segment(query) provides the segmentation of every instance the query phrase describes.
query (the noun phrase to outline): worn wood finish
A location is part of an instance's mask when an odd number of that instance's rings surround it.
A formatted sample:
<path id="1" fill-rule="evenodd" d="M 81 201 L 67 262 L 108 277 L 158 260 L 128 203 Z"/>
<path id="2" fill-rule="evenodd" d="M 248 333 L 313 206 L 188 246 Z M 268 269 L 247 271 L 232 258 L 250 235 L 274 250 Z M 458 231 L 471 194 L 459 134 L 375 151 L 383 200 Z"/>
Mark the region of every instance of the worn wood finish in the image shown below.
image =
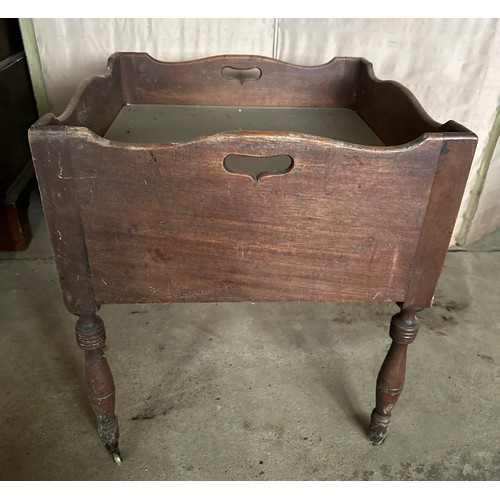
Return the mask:
<path id="1" fill-rule="evenodd" d="M 421 307 L 431 307 L 436 286 L 441 272 L 466 184 L 468 174 L 473 158 L 477 142 L 477 138 L 469 133 L 458 133 L 445 135 L 425 218 L 415 256 L 411 277 L 404 302 L 404 308 Z"/>
<path id="2" fill-rule="evenodd" d="M 370 434 L 370 440 L 373 445 L 382 444 L 386 437 L 392 414 L 393 409 L 399 398 L 403 389 L 406 369 L 407 346 L 415 340 L 419 327 L 419 321 L 415 315 L 423 309 L 406 309 L 402 308 L 400 312 L 392 317 L 390 328 L 390 335 L 392 343 L 378 375 L 376 387 L 376 406 L 371 415 Z"/>
<path id="3" fill-rule="evenodd" d="M 212 57 L 188 62 L 170 63 L 157 61 L 147 54 L 127 53 L 119 53 L 121 66 L 124 98 L 127 103 L 244 106 L 309 106 L 354 108 L 356 100 L 356 85 L 359 69 L 359 59 L 342 57 L 336 58 L 324 65 L 307 67 L 294 65 L 264 57 L 231 55 Z M 241 69 L 259 67 L 262 72 L 261 79 L 248 81 L 242 84 L 235 80 L 225 80 L 220 73 L 225 66 Z"/>
<path id="4" fill-rule="evenodd" d="M 122 107 L 127 101 L 124 100 L 122 87 L 122 81 L 120 77 L 120 59 L 117 57 L 111 57 L 108 62 L 106 74 L 95 76 L 89 78 L 80 84 L 63 114 L 56 119 L 56 122 L 61 124 L 88 128 L 98 134 L 104 134 Z"/>
<path id="5" fill-rule="evenodd" d="M 76 315 L 96 313 L 97 309 L 87 253 L 87 246 L 84 235 L 76 186 L 79 176 L 73 172 L 71 158 L 67 140 L 66 127 L 53 126 L 48 118 L 44 127 L 30 129 L 30 143 L 41 196 L 44 213 L 50 236 L 64 302 L 68 311 Z"/>
<path id="6" fill-rule="evenodd" d="M 414 313 L 431 305 L 478 137 L 456 122 L 437 123 L 427 115 L 410 92 L 397 83 L 377 81 L 370 64 L 363 59 L 337 58 L 322 66 L 302 67 L 255 56 L 223 56 L 182 63 L 161 63 L 144 54 L 120 53 L 111 57 L 107 73 L 82 85 L 62 116 L 46 115 L 30 130 L 30 143 L 67 309 L 80 317 L 77 333 L 81 347 L 91 345 L 86 354 L 87 372 L 101 437 L 111 450 L 117 449 L 118 430 L 111 373 L 103 355 L 97 308 L 106 303 L 309 300 L 314 301 L 397 301 L 403 310 L 392 319 L 390 332 L 393 342 L 378 378 L 376 407 L 372 415 L 371 440 L 375 445 L 385 438 L 392 409 L 403 387 L 407 344 L 413 340 L 419 327 Z M 293 129 L 275 130 L 258 121 L 246 131 L 200 129 L 191 140 L 152 139 L 146 134 L 137 143 L 102 138 L 126 103 L 158 105 L 349 108 L 356 111 L 384 145 L 355 144 L 351 135 L 346 142 Z M 259 166 L 275 155 L 290 160 L 283 170 L 260 167 L 258 171 L 231 169 L 225 157 L 260 158 Z"/>
<path id="7" fill-rule="evenodd" d="M 94 314 L 80 316 L 75 328 L 78 345 L 85 351 L 85 368 L 90 401 L 96 414 L 99 436 L 116 461 L 122 461 L 118 447 L 119 437 L 118 419 L 115 414 L 115 387 L 111 371 L 104 352 L 106 337 L 104 326 L 102 319 Z"/>
<path id="8" fill-rule="evenodd" d="M 382 81 L 376 78 L 374 74 L 372 64 L 362 58 L 360 65 L 360 70 L 358 84 L 358 96 L 356 109 L 360 115 L 382 140 L 387 145 L 403 144 L 411 141 L 425 133 L 436 132 L 461 132 L 462 128 L 456 126 L 455 122 L 450 121 L 445 124 L 441 124 L 433 120 L 424 110 L 410 91 L 397 82 L 389 81 Z"/>
<path id="9" fill-rule="evenodd" d="M 99 303 L 250 301 L 309 300 L 320 301 L 395 301 L 404 299 L 417 243 L 441 146 L 440 141 L 429 139 L 407 150 L 391 151 L 340 145 L 334 141 L 293 134 L 226 133 L 176 146 L 138 147 L 118 146 L 95 137 L 87 137 L 85 149 L 71 147 L 74 163 L 79 165 L 77 188 L 95 294 Z M 228 173 L 223 166 L 224 157 L 233 153 L 256 156 L 291 155 L 294 167 L 287 174 L 263 177 L 256 183 L 247 176 Z M 86 132 L 79 131 L 67 138 L 76 145 Z M 98 169 L 94 161 L 97 155 L 101 158 Z"/>

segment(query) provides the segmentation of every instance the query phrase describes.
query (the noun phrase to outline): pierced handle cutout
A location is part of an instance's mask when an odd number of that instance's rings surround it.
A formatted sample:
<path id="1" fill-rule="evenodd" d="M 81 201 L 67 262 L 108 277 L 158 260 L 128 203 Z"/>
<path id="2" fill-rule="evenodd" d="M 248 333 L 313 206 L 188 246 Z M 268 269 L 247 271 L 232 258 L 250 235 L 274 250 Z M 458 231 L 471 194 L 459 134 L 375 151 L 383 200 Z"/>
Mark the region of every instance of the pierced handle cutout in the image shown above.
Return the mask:
<path id="1" fill-rule="evenodd" d="M 261 69 L 257 67 L 243 69 L 226 66 L 221 69 L 221 76 L 226 80 L 234 80 L 238 81 L 242 85 L 246 82 L 251 81 L 255 81 L 260 79 L 262 75 Z"/>
<path id="2" fill-rule="evenodd" d="M 230 173 L 246 175 L 253 179 L 255 182 L 259 181 L 262 177 L 272 175 L 281 175 L 290 172 L 293 167 L 293 158 L 288 155 L 282 155 L 259 157 L 235 154 L 230 154 L 224 158 L 223 164 L 226 171 Z"/>

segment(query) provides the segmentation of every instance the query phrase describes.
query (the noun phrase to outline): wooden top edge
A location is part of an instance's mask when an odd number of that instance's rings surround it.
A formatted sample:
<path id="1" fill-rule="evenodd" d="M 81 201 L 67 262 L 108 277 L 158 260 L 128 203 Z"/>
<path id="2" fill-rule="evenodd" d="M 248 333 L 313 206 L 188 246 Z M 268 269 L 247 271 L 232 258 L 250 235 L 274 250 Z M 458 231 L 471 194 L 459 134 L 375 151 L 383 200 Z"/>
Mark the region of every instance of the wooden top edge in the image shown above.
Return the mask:
<path id="1" fill-rule="evenodd" d="M 450 120 L 443 125 L 446 125 L 456 133 L 452 135 L 455 138 L 459 137 L 462 138 L 466 138 L 478 140 L 478 136 L 473 132 L 469 129 L 461 124 L 454 121 L 455 120 Z M 450 132 L 445 132 L 446 137 Z"/>
<path id="2" fill-rule="evenodd" d="M 108 59 L 105 72 L 101 74 L 89 76 L 80 82 L 68 104 L 62 113 L 57 116 L 51 112 L 47 113 L 38 119 L 32 126 L 35 128 L 51 125 L 57 125 L 57 124 L 65 126 L 65 122 L 70 118 L 72 114 L 76 112 L 78 105 L 82 96 L 88 87 L 90 87 L 95 81 L 111 78 L 115 71 L 120 71 L 117 69 L 119 58 L 119 53 L 113 53 Z"/>
<path id="3" fill-rule="evenodd" d="M 325 69 L 338 63 L 349 62 L 364 67 L 369 78 L 376 84 L 392 86 L 404 94 L 421 118 L 431 127 L 443 133 L 458 133 L 464 136 L 478 138 L 475 134 L 464 126 L 452 120 L 442 123 L 435 121 L 425 110 L 411 91 L 400 83 L 392 80 L 379 80 L 374 73 L 373 64 L 363 57 L 335 57 L 323 64 L 317 65 L 299 65 L 265 56 L 255 55 L 243 55 L 233 54 L 212 56 L 185 61 L 173 62 L 160 61 L 145 52 L 115 52 L 108 58 L 106 71 L 101 74 L 88 77 L 80 83 L 64 111 L 58 116 L 48 113 L 35 122 L 32 127 L 36 128 L 59 124 L 65 126 L 73 114 L 77 111 L 78 105 L 85 91 L 96 82 L 100 80 L 111 78 L 115 72 L 119 72 L 119 62 L 120 58 L 148 59 L 153 64 L 174 66 L 179 65 L 203 64 L 209 62 L 216 62 L 225 61 L 229 64 L 237 65 L 239 61 L 243 63 L 265 61 L 269 63 L 306 70 L 312 70 Z M 420 139 L 420 137 L 412 141 L 397 146 L 397 148 L 406 148 Z M 329 139 L 334 142 L 339 142 L 332 139 Z"/>
<path id="4" fill-rule="evenodd" d="M 149 60 L 153 64 L 168 66 L 199 64 L 226 60 L 228 64 L 242 62 L 255 61 L 256 65 L 260 61 L 264 61 L 290 67 L 305 69 L 313 69 L 326 68 L 337 63 L 344 61 L 350 61 L 353 63 L 359 63 L 360 58 L 345 57 L 336 57 L 321 65 L 309 66 L 296 65 L 268 57 L 256 55 L 240 55 L 234 54 L 213 56 L 186 61 L 172 62 L 161 61 L 154 58 L 145 52 L 115 52 L 109 56 L 107 63 L 106 71 L 102 74 L 89 76 L 80 82 L 67 106 L 61 114 L 57 116 L 52 113 L 48 113 L 34 123 L 32 127 L 39 127 L 58 124 L 64 125 L 76 111 L 81 98 L 85 91 L 97 81 L 104 79 L 111 78 L 115 72 L 119 71 L 118 67 L 120 58 L 145 59 Z"/>
<path id="5" fill-rule="evenodd" d="M 225 140 L 251 138 L 257 140 L 262 139 L 267 141 L 279 139 L 295 142 L 304 141 L 311 142 L 360 151 L 385 151 L 389 152 L 406 151 L 417 147 L 426 142 L 436 140 L 463 140 L 478 141 L 477 135 L 461 125 L 456 124 L 460 130 L 456 132 L 433 132 L 425 133 L 410 142 L 393 146 L 376 146 L 357 144 L 305 133 L 291 132 L 271 132 L 261 131 L 225 132 L 209 135 L 198 136 L 188 141 L 169 143 L 133 143 L 108 139 L 99 135 L 87 127 L 66 125 L 60 121 L 60 117 L 56 117 L 53 113 L 47 113 L 38 119 L 28 130 L 29 135 L 36 131 L 43 131 L 60 134 L 61 129 L 65 129 L 68 135 L 74 134 L 92 142 L 101 144 L 108 147 L 112 146 L 134 150 L 145 150 L 161 148 L 174 148 L 204 143 L 217 142 Z"/>
<path id="6" fill-rule="evenodd" d="M 72 136 L 108 147 L 115 147 L 132 151 L 158 149 L 168 150 L 204 144 L 237 143 L 246 141 L 261 142 L 265 145 L 278 142 L 289 143 L 303 143 L 308 146 L 313 145 L 347 149 L 357 152 L 393 153 L 398 152 L 405 152 L 419 147 L 425 143 L 433 141 L 443 141 L 444 133 L 426 133 L 408 143 L 392 146 L 384 146 L 362 145 L 310 134 L 296 132 L 242 131 L 231 131 L 196 137 L 188 141 L 168 143 L 132 143 L 107 139 L 84 127 L 57 125 L 49 129 L 60 131 L 63 126 L 68 136 Z M 446 134 L 454 139 L 457 134 Z M 463 138 L 461 135 L 455 138 Z"/>
<path id="7" fill-rule="evenodd" d="M 118 60 L 118 59 L 114 53 L 108 60 L 106 71 L 102 74 L 91 76 L 83 80 L 78 86 L 70 101 L 62 114 L 56 117 L 57 122 L 65 123 L 76 111 L 81 98 L 87 88 L 91 86 L 95 81 L 111 78 Z"/>
<path id="8" fill-rule="evenodd" d="M 375 74 L 373 64 L 367 60 L 363 58 L 361 63 L 365 68 L 368 76 L 375 84 L 392 86 L 404 94 L 421 118 L 433 128 L 441 128 L 444 124 L 436 121 L 427 113 L 414 94 L 405 86 L 400 83 L 393 80 L 380 80 Z"/>
<path id="9" fill-rule="evenodd" d="M 283 65 L 290 67 L 301 69 L 317 69 L 324 68 L 342 62 L 348 61 L 354 63 L 358 63 L 366 60 L 359 57 L 353 57 L 337 56 L 324 63 L 317 65 L 303 65 L 291 63 L 271 57 L 251 54 L 229 54 L 217 55 L 188 60 L 174 61 L 162 61 L 153 57 L 149 53 L 143 52 L 115 52 L 110 58 L 117 58 L 124 57 L 137 59 L 142 58 L 150 60 L 152 63 L 160 65 L 181 65 L 185 66 L 195 64 L 203 64 L 208 62 L 233 61 L 235 62 L 240 61 L 263 61 L 274 64 Z"/>
<path id="10" fill-rule="evenodd" d="M 441 123 L 433 119 L 420 103 L 414 94 L 404 85 L 399 82 L 392 80 L 380 80 L 375 74 L 373 64 L 365 58 L 359 58 L 360 64 L 365 67 L 369 78 L 376 84 L 387 85 L 392 86 L 404 94 L 421 118 L 424 121 L 431 127 L 438 129 L 444 133 L 451 132 L 463 132 L 474 135 L 474 133 L 462 125 L 453 120 L 449 120 L 445 122 Z"/>
<path id="11" fill-rule="evenodd" d="M 36 129 L 44 127 L 57 126 L 57 125 L 61 126 L 57 119 L 53 113 L 49 112 L 41 116 L 29 129 L 29 130 Z"/>

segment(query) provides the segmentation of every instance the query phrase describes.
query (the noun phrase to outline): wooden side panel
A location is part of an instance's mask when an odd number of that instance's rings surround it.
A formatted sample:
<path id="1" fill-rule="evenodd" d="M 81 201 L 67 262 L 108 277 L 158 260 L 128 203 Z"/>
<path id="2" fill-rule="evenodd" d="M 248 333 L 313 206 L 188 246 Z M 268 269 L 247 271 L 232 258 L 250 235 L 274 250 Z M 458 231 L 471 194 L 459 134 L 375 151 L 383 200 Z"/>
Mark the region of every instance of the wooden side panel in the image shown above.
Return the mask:
<path id="1" fill-rule="evenodd" d="M 247 133 L 221 134 L 184 144 L 146 147 L 120 146 L 74 129 L 71 140 L 72 159 L 94 288 L 98 303 L 208 302 L 213 301 L 399 301 L 404 299 L 440 149 L 440 140 L 430 139 L 403 149 L 363 148 L 298 134 L 267 134 Z M 257 182 L 245 175 L 228 173 L 222 162 L 229 153 L 263 157 L 287 153 L 293 160 L 293 168 L 286 174 L 264 176 Z"/>
<path id="2" fill-rule="evenodd" d="M 107 130 L 123 106 L 126 102 L 123 97 L 120 67 L 120 60 L 117 55 L 113 55 L 108 62 L 107 72 L 103 75 L 95 76 L 88 79 L 81 84 L 62 115 L 57 118 L 57 122 L 65 125 L 86 127 L 98 134 L 103 135 Z"/>
<path id="3" fill-rule="evenodd" d="M 477 138 L 474 134 L 470 133 L 466 135 L 452 134 L 445 134 L 437 170 L 417 251 L 407 294 L 403 307 L 409 308 L 431 307 L 434 293 L 444 262 L 464 191 L 468 175 L 477 143 Z"/>
<path id="4" fill-rule="evenodd" d="M 96 311 L 95 301 L 87 258 L 86 244 L 80 217 L 80 209 L 77 191 L 77 184 L 86 182 L 82 175 L 73 173 L 65 126 L 47 126 L 42 128 L 30 128 L 29 135 L 32 156 L 40 190 L 44 213 L 50 235 L 64 301 L 68 310 L 74 314 L 89 314 Z"/>
<path id="5" fill-rule="evenodd" d="M 416 139 L 425 133 L 436 132 L 456 131 L 454 121 L 443 124 L 437 123 L 427 114 L 411 92 L 399 83 L 391 81 L 381 81 L 375 77 L 371 63 L 363 59 L 360 65 L 358 99 L 357 109 L 359 114 L 386 145 L 400 145 Z"/>
<path id="6" fill-rule="evenodd" d="M 187 62 L 171 63 L 156 61 L 147 54 L 135 53 L 119 53 L 121 63 L 124 95 L 126 103 L 145 104 L 170 104 L 246 106 L 299 106 L 342 107 L 351 108 L 355 107 L 359 64 L 359 58 L 337 58 L 324 65 L 307 67 L 293 65 L 260 56 L 219 56 Z M 244 81 L 224 79 L 221 71 L 226 67 L 241 69 L 260 68 L 261 74 L 260 79 Z"/>

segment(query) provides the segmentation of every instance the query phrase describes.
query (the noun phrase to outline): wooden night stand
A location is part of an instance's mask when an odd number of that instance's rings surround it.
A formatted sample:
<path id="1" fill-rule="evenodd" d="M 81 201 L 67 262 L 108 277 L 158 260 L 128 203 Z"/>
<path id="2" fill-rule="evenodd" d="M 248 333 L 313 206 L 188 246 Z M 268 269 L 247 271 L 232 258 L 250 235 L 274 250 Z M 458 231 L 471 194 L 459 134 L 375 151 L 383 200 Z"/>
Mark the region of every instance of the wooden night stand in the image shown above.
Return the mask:
<path id="1" fill-rule="evenodd" d="M 431 303 L 448 247 L 476 145 L 477 136 L 452 120 L 442 125 L 429 118 L 412 94 L 398 83 L 376 80 L 370 63 L 360 58 L 337 58 L 321 66 L 305 67 L 257 56 L 223 56 L 178 63 L 159 62 L 142 53 L 117 53 L 110 57 L 107 74 L 84 81 L 61 116 L 45 115 L 29 130 L 30 143 L 66 307 L 77 317 L 76 334 L 79 346 L 84 349 L 90 397 L 97 416 L 100 437 L 116 461 L 120 461 L 114 383 L 104 352 L 105 328 L 97 312 L 102 304 L 249 301 L 319 301 L 396 302 L 400 309 L 389 324 L 392 343 L 377 380 L 376 405 L 371 418 L 370 441 L 378 445 L 385 439 L 393 408 L 403 388 L 407 347 L 415 338 L 419 325 L 416 314 Z"/>

